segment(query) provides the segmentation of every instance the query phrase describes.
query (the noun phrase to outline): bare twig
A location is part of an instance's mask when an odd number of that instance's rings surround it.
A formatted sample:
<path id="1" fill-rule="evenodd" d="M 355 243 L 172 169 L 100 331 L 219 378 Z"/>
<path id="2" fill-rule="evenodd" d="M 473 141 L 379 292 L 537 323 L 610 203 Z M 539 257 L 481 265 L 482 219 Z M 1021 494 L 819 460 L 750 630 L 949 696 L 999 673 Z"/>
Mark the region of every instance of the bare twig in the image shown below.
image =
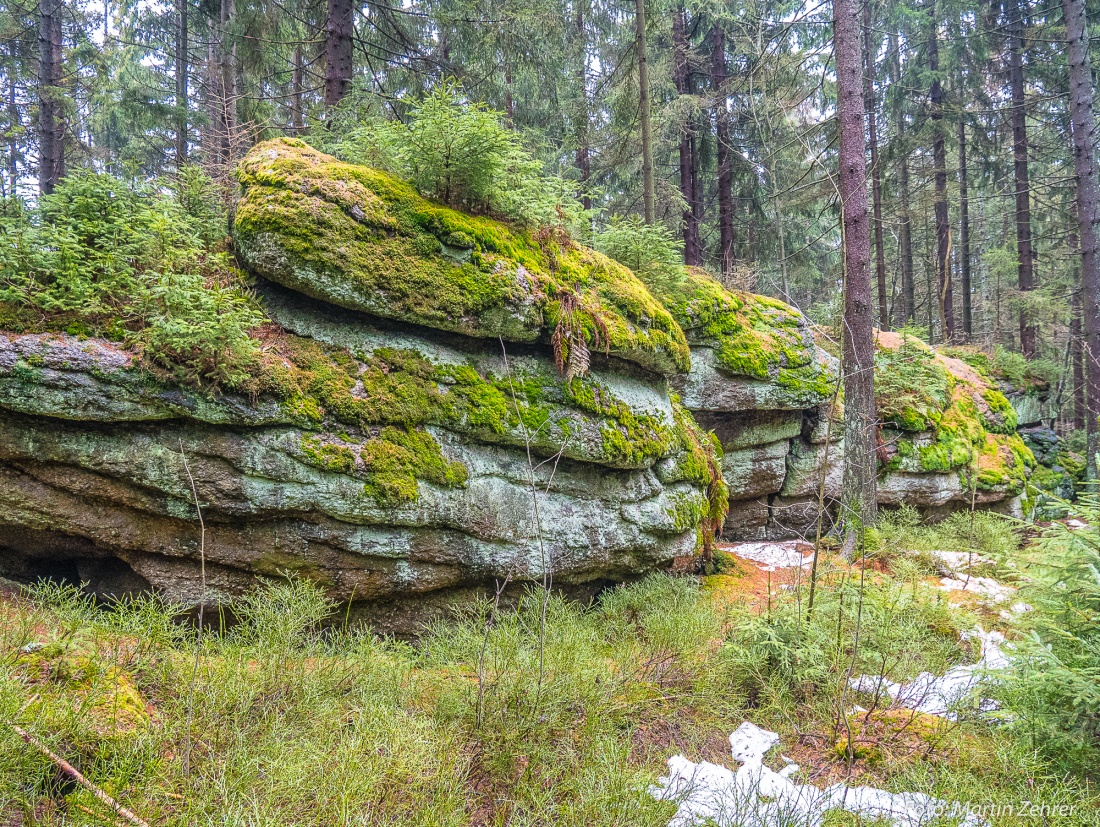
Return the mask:
<path id="1" fill-rule="evenodd" d="M 26 743 L 51 761 L 63 772 L 71 778 L 78 784 L 88 790 L 101 802 L 112 809 L 114 813 L 135 827 L 151 827 L 148 823 L 126 808 L 79 772 L 75 767 L 52 751 L 34 736 L 25 730 L 13 724 L 9 724 L 12 730 Z"/>
<path id="2" fill-rule="evenodd" d="M 207 597 L 207 587 L 205 565 L 205 525 L 200 506 L 195 481 L 190 469 L 181 437 L 179 443 L 183 465 L 188 477 L 200 526 L 200 558 L 201 596 L 198 611 L 198 632 L 201 637 L 203 626 L 205 605 Z M 189 689 L 185 733 L 185 749 L 182 763 L 185 777 L 189 778 L 192 746 L 192 730 L 194 707 L 194 693 L 200 657 L 200 641 L 196 641 L 193 669 Z"/>

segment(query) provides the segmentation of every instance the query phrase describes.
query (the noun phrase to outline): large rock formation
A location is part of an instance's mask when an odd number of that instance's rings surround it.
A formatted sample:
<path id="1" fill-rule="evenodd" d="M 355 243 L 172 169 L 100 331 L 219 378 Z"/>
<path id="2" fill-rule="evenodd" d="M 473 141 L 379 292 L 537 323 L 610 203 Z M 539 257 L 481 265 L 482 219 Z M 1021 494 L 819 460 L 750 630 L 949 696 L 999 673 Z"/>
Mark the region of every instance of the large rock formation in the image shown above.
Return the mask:
<path id="1" fill-rule="evenodd" d="M 252 332 L 261 352 L 239 394 L 182 386 L 119 343 L 47 331 L 0 332 L 0 573 L 27 579 L 43 574 L 65 575 L 107 595 L 154 587 L 185 601 L 219 601 L 261 577 L 292 571 L 318 582 L 386 628 L 405 629 L 434 609 L 505 583 L 520 585 L 552 575 L 555 585 L 584 591 L 694 555 L 723 517 L 729 538 L 785 536 L 807 531 L 838 486 L 842 451 L 836 359 L 816 344 L 807 321 L 780 301 L 728 291 L 700 270 L 643 282 L 623 266 L 551 233 L 535 234 L 430 204 L 401 182 L 374 170 L 337 162 L 296 140 L 261 143 L 242 161 L 234 230 L 236 258 L 251 272 L 268 323 Z M 1011 407 L 973 371 L 922 350 L 938 389 L 909 408 L 885 406 L 883 500 L 939 507 L 966 500 L 1001 501 L 1017 493 L 1030 455 L 1012 434 Z M 907 353 L 908 344 L 883 342 L 883 353 Z M 902 362 L 884 357 L 883 370 L 896 372 Z"/>

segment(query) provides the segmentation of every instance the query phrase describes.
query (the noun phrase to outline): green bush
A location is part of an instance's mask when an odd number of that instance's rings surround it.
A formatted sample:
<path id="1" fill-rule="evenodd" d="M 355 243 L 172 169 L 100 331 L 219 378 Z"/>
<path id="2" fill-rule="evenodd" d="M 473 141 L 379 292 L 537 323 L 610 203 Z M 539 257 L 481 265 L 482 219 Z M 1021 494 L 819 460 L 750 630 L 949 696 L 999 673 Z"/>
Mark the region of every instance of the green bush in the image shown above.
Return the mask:
<path id="1" fill-rule="evenodd" d="M 180 382 L 232 387 L 241 382 L 258 349 L 247 333 L 265 319 L 227 253 L 215 247 L 224 240 L 224 217 L 209 201 L 211 185 L 199 172 L 185 169 L 172 196 L 147 185 L 130 184 L 107 175 L 82 172 L 68 176 L 33 208 L 5 211 L 0 221 L 0 304 L 36 310 L 38 328 L 103 336 L 137 347 L 149 363 L 167 370 Z"/>
<path id="2" fill-rule="evenodd" d="M 423 195 L 458 209 L 510 219 L 532 227 L 562 225 L 571 230 L 583 224 L 583 211 L 576 199 L 573 186 L 562 179 L 544 174 L 542 164 L 526 150 L 518 133 L 508 127 L 503 114 L 483 104 L 469 101 L 454 81 L 444 81 L 413 108 L 406 123 L 363 114 L 358 107 L 337 116 L 342 128 L 320 131 L 313 140 L 317 148 L 350 162 L 381 168 L 409 181 Z"/>
<path id="3" fill-rule="evenodd" d="M 592 238 L 592 247 L 628 267 L 645 279 L 674 278 L 683 272 L 682 244 L 666 226 L 658 224 L 647 225 L 636 216 L 626 217 L 615 216 L 608 225 L 594 234 Z"/>

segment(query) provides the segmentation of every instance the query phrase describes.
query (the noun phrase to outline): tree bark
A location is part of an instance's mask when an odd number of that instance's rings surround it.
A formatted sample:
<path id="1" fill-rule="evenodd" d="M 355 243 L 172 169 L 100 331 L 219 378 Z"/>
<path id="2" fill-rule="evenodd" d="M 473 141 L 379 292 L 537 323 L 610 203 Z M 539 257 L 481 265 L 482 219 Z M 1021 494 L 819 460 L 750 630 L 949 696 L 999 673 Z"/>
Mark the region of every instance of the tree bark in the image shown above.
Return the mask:
<path id="1" fill-rule="evenodd" d="M 589 109 L 587 91 L 587 41 L 585 27 L 585 12 L 588 7 L 588 0 L 577 0 L 576 15 L 576 33 L 578 50 L 577 61 L 577 81 L 579 96 L 579 110 L 577 114 L 575 163 L 580 174 L 582 206 L 586 210 L 590 210 L 592 206 L 589 184 L 591 173 L 590 151 L 588 135 L 589 122 Z"/>
<path id="2" fill-rule="evenodd" d="M 189 66 L 188 56 L 189 48 L 189 0 L 177 0 L 177 25 L 175 49 L 175 96 L 176 118 L 175 157 L 177 171 L 187 163 L 188 145 L 188 118 L 189 108 L 188 104 Z"/>
<path id="3" fill-rule="evenodd" d="M 1086 386 L 1084 362 L 1083 331 L 1081 313 L 1081 304 L 1080 291 L 1076 290 L 1073 295 L 1073 303 L 1070 327 L 1073 387 L 1072 392 L 1073 406 L 1072 425 L 1075 430 L 1087 428 L 1087 409 Z"/>
<path id="4" fill-rule="evenodd" d="M 62 62 L 62 0 L 40 0 L 38 27 L 39 65 L 38 79 L 39 91 L 39 119 L 38 128 L 39 150 L 39 189 L 42 194 L 51 194 L 64 173 L 64 122 L 62 108 L 63 93 L 60 87 Z"/>
<path id="5" fill-rule="evenodd" d="M 695 175 L 694 169 L 693 118 L 689 115 L 682 133 L 678 151 L 680 187 L 685 206 L 682 215 L 685 264 L 698 266 L 701 262 L 697 223 L 694 209 L 695 195 L 693 187 Z M 690 94 L 689 73 L 685 27 L 685 9 L 681 6 L 675 10 L 673 17 L 674 81 L 677 93 L 682 96 Z"/>
<path id="6" fill-rule="evenodd" d="M 1100 449 L 1100 327 L 1100 189 L 1095 151 L 1096 143 L 1096 123 L 1093 108 L 1092 74 L 1089 59 L 1088 31 L 1086 26 L 1084 0 L 1063 0 L 1068 55 L 1074 164 L 1077 181 L 1077 207 L 1081 261 L 1081 291 L 1087 411 L 1087 476 L 1089 480 L 1097 480 L 1098 453 Z"/>
<path id="7" fill-rule="evenodd" d="M 851 539 L 877 518 L 876 451 L 877 422 L 873 377 L 874 339 L 870 259 L 870 233 L 866 186 L 866 155 L 859 10 L 856 0 L 834 0 L 834 45 L 837 82 L 837 112 L 839 131 L 839 172 L 845 277 L 842 370 L 844 378 L 844 426 L 845 442 L 842 519 L 847 527 L 846 549 L 851 548 Z"/>
<path id="8" fill-rule="evenodd" d="M 866 69 L 864 77 L 865 108 L 867 113 L 868 135 L 870 150 L 875 258 L 878 299 L 879 327 L 883 330 L 890 330 L 889 299 L 886 278 L 886 268 L 883 233 L 881 173 L 879 162 L 874 86 L 875 73 L 874 56 L 871 40 L 871 2 L 864 0 L 863 15 L 864 56 Z"/>
<path id="9" fill-rule="evenodd" d="M 1026 125 L 1027 118 L 1023 68 L 1023 53 L 1026 45 L 1021 0 L 1008 0 L 1007 8 L 1009 28 L 1009 78 L 1011 93 L 1011 113 L 1013 140 L 1015 211 L 1018 264 L 1018 288 L 1024 294 L 1034 289 L 1034 265 L 1035 255 L 1032 243 L 1030 207 L 1030 191 L 1028 161 L 1028 141 Z M 1021 351 L 1026 358 L 1034 358 L 1037 353 L 1037 329 L 1029 320 L 1025 309 L 1021 309 L 1019 321 Z"/>
<path id="10" fill-rule="evenodd" d="M 23 116 L 18 104 L 17 87 L 18 41 L 14 39 L 9 44 L 8 49 L 11 60 L 11 69 L 7 74 L 8 79 L 7 104 L 9 127 L 7 139 L 8 147 L 7 169 L 9 181 L 5 195 L 15 195 L 19 178 L 19 163 L 20 157 L 18 136 L 22 130 Z"/>
<path id="11" fill-rule="evenodd" d="M 894 118 L 895 122 L 895 139 L 898 145 L 900 157 L 898 169 L 898 250 L 901 274 L 901 289 L 894 308 L 894 320 L 901 326 L 913 320 L 916 308 L 911 227 L 909 173 L 908 159 L 909 153 L 905 131 L 905 116 L 902 97 L 898 95 Z M 891 84 L 900 89 L 900 71 L 901 55 L 896 36 L 891 36 L 894 55 L 891 72 Z"/>
<path id="12" fill-rule="evenodd" d="M 325 33 L 325 104 L 330 109 L 336 107 L 344 97 L 350 88 L 353 72 L 354 5 L 352 0 L 327 0 L 327 11 Z"/>
<path id="13" fill-rule="evenodd" d="M 303 59 L 302 48 L 300 44 L 295 46 L 293 57 L 292 92 L 291 103 L 291 127 L 295 134 L 301 133 L 304 127 L 303 116 Z"/>
<path id="14" fill-rule="evenodd" d="M 946 153 L 944 127 L 944 98 L 939 73 L 938 21 L 936 15 L 936 4 L 932 3 L 929 8 L 931 16 L 928 50 L 928 59 L 932 80 L 930 91 L 931 117 L 933 128 L 934 200 L 934 210 L 936 230 L 936 260 L 938 299 L 942 338 L 949 342 L 955 340 L 955 327 L 952 277 L 950 263 L 950 235 L 947 189 Z"/>
<path id="15" fill-rule="evenodd" d="M 636 0 L 636 14 L 635 19 L 639 93 L 639 109 L 642 159 L 644 219 L 647 224 L 652 224 L 655 218 L 653 157 L 650 132 L 651 106 L 647 59 L 645 9 L 645 0 Z"/>
<path id="16" fill-rule="evenodd" d="M 717 152 L 717 183 L 719 207 L 719 229 L 721 273 L 725 276 L 731 276 L 734 264 L 733 233 L 732 158 L 728 104 L 725 89 L 727 75 L 725 49 L 725 34 L 721 27 L 715 25 L 712 29 L 712 79 L 714 98 Z"/>
<path id="17" fill-rule="evenodd" d="M 973 336 L 970 234 L 968 184 L 966 120 L 960 116 L 958 127 L 959 165 L 959 189 L 960 223 L 959 252 L 962 307 L 962 318 L 963 332 L 968 342 Z"/>

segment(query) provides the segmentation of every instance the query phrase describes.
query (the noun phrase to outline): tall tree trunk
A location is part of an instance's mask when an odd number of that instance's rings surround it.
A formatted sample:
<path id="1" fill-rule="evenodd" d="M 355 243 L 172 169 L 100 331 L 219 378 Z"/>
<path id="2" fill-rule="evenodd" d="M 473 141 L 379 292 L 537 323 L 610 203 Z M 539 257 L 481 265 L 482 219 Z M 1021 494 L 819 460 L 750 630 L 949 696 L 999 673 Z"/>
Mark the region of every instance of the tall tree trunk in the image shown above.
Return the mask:
<path id="1" fill-rule="evenodd" d="M 647 58 L 645 8 L 645 0 L 636 0 L 636 14 L 635 18 L 637 59 L 638 64 L 639 106 L 642 160 L 644 217 L 647 224 L 652 224 L 655 219 L 653 158 L 650 133 L 651 105 Z"/>
<path id="2" fill-rule="evenodd" d="M 303 59 L 302 48 L 300 44 L 295 46 L 293 57 L 292 84 L 291 111 L 291 126 L 295 134 L 303 132 Z"/>
<path id="3" fill-rule="evenodd" d="M 712 81 L 714 98 L 717 152 L 717 180 L 719 211 L 720 261 L 722 274 L 728 277 L 732 274 L 734 262 L 733 239 L 733 221 L 734 209 L 732 191 L 732 158 L 729 113 L 725 85 L 727 75 L 725 49 L 725 33 L 719 25 L 712 28 Z"/>
<path id="4" fill-rule="evenodd" d="M 936 4 L 932 3 L 929 8 L 931 20 L 928 49 L 929 68 L 933 77 L 930 90 L 931 118 L 933 126 L 934 200 L 936 234 L 936 261 L 938 300 L 942 336 L 945 341 L 954 341 L 955 335 L 952 277 L 950 263 L 950 233 L 947 191 L 946 151 L 943 119 L 944 99 L 939 73 L 938 20 L 936 14 Z"/>
<path id="5" fill-rule="evenodd" d="M 898 169 L 898 253 L 900 261 L 901 279 L 900 294 L 895 302 L 894 319 L 900 326 L 914 320 L 916 305 L 912 246 L 908 157 L 909 151 L 905 130 L 905 116 L 902 97 L 898 95 L 894 117 L 895 125 L 895 139 L 898 145 L 900 157 Z M 891 37 L 891 50 L 894 54 L 891 69 L 891 83 L 896 88 L 900 88 L 900 72 L 901 54 L 896 35 Z"/>
<path id="6" fill-rule="evenodd" d="M 236 83 L 235 46 L 229 34 L 229 25 L 235 13 L 235 0 L 221 0 L 219 13 L 218 64 L 217 70 L 218 106 L 218 123 L 220 134 L 219 156 L 221 165 L 227 172 L 232 159 L 236 137 Z"/>
<path id="7" fill-rule="evenodd" d="M 699 265 L 701 261 L 699 249 L 698 230 L 694 209 L 695 194 L 693 188 L 695 174 L 692 166 L 694 161 L 693 142 L 693 117 L 689 116 L 685 124 L 678 149 L 680 187 L 685 206 L 682 213 L 684 248 L 684 260 L 686 265 Z M 689 72 L 685 31 L 685 11 L 681 5 L 673 13 L 674 81 L 677 93 L 682 96 L 689 94 Z"/>
<path id="8" fill-rule="evenodd" d="M 9 189 L 4 194 L 13 196 L 16 192 L 17 183 L 19 179 L 19 163 L 20 157 L 18 136 L 22 130 L 23 118 L 21 110 L 18 104 L 17 91 L 17 73 L 15 69 L 18 61 L 18 41 L 13 39 L 9 44 L 9 54 L 11 58 L 11 69 L 7 74 L 8 81 L 7 100 L 7 106 L 9 125 L 7 140 L 8 144 L 7 172 Z"/>
<path id="9" fill-rule="evenodd" d="M 968 187 L 968 173 L 966 153 L 967 142 L 965 117 L 960 116 L 958 127 L 959 165 L 959 189 L 960 223 L 959 252 L 962 307 L 962 321 L 965 337 L 968 342 L 973 335 L 970 233 Z"/>
<path id="10" fill-rule="evenodd" d="M 865 69 L 864 82 L 865 103 L 868 125 L 868 139 L 870 147 L 872 194 L 876 273 L 878 296 L 879 328 L 883 330 L 890 330 L 889 309 L 889 296 L 886 280 L 886 268 L 883 233 L 881 173 L 879 161 L 874 86 L 875 72 L 874 57 L 871 40 L 871 2 L 864 0 L 863 7 L 863 28 Z"/>
<path id="11" fill-rule="evenodd" d="M 353 72 L 354 5 L 352 0 L 327 0 L 327 11 L 325 33 L 325 104 L 330 109 L 336 107 L 347 93 L 351 84 Z"/>
<path id="12" fill-rule="evenodd" d="M 843 234 L 844 270 L 845 275 L 842 368 L 844 379 L 844 436 L 845 440 L 842 517 L 849 531 L 845 546 L 850 552 L 853 537 L 877 518 L 876 453 L 877 420 L 873 378 L 874 339 L 872 294 L 870 274 L 870 233 L 866 186 L 866 155 L 859 10 L 857 0 L 834 0 L 834 44 L 837 85 L 837 113 L 839 128 L 839 177 Z"/>
<path id="13" fill-rule="evenodd" d="M 39 149 L 39 190 L 44 194 L 50 194 L 64 174 L 64 123 L 62 109 L 62 91 L 60 87 L 62 70 L 62 0 L 40 0 L 38 27 L 39 63 L 38 79 L 40 104 L 38 129 Z"/>
<path id="14" fill-rule="evenodd" d="M 176 117 L 175 158 L 177 171 L 187 163 L 188 145 L 188 120 L 189 108 L 188 104 L 189 66 L 188 56 L 189 48 L 189 0 L 177 0 L 177 11 L 178 15 L 175 48 L 175 97 Z"/>
<path id="15" fill-rule="evenodd" d="M 1009 29 L 1009 80 L 1011 89 L 1015 200 L 1015 210 L 1018 264 L 1018 287 L 1023 294 L 1034 289 L 1034 265 L 1035 255 L 1032 243 L 1030 207 L 1030 191 L 1028 161 L 1028 140 L 1025 122 L 1027 118 L 1023 66 L 1023 53 L 1025 49 L 1024 16 L 1020 0 L 1008 0 L 1007 6 Z M 1037 329 L 1029 320 L 1025 309 L 1021 309 L 1019 322 L 1021 351 L 1027 358 L 1035 358 L 1037 351 Z"/>
<path id="16" fill-rule="evenodd" d="M 1070 81 L 1070 100 L 1075 170 L 1077 181 L 1077 207 L 1081 261 L 1081 289 L 1087 410 L 1087 478 L 1097 480 L 1098 453 L 1100 448 L 1100 327 L 1100 188 L 1095 151 L 1096 143 L 1096 124 L 1093 109 L 1093 90 L 1084 0 L 1063 0 Z"/>
<path id="17" fill-rule="evenodd" d="M 1070 326 L 1073 387 L 1072 391 L 1073 407 L 1072 424 L 1074 429 L 1085 429 L 1087 425 L 1087 407 L 1086 386 L 1084 362 L 1084 349 L 1080 290 L 1075 290 L 1073 296 L 1073 302 L 1071 322 Z"/>
<path id="18" fill-rule="evenodd" d="M 591 210 L 592 202 L 589 187 L 591 172 L 589 137 L 589 105 L 587 91 L 587 42 L 585 26 L 585 14 L 589 0 L 576 0 L 576 33 L 578 49 L 577 62 L 577 81 L 579 96 L 579 110 L 577 114 L 575 163 L 580 174 L 582 206 L 586 210 Z"/>

